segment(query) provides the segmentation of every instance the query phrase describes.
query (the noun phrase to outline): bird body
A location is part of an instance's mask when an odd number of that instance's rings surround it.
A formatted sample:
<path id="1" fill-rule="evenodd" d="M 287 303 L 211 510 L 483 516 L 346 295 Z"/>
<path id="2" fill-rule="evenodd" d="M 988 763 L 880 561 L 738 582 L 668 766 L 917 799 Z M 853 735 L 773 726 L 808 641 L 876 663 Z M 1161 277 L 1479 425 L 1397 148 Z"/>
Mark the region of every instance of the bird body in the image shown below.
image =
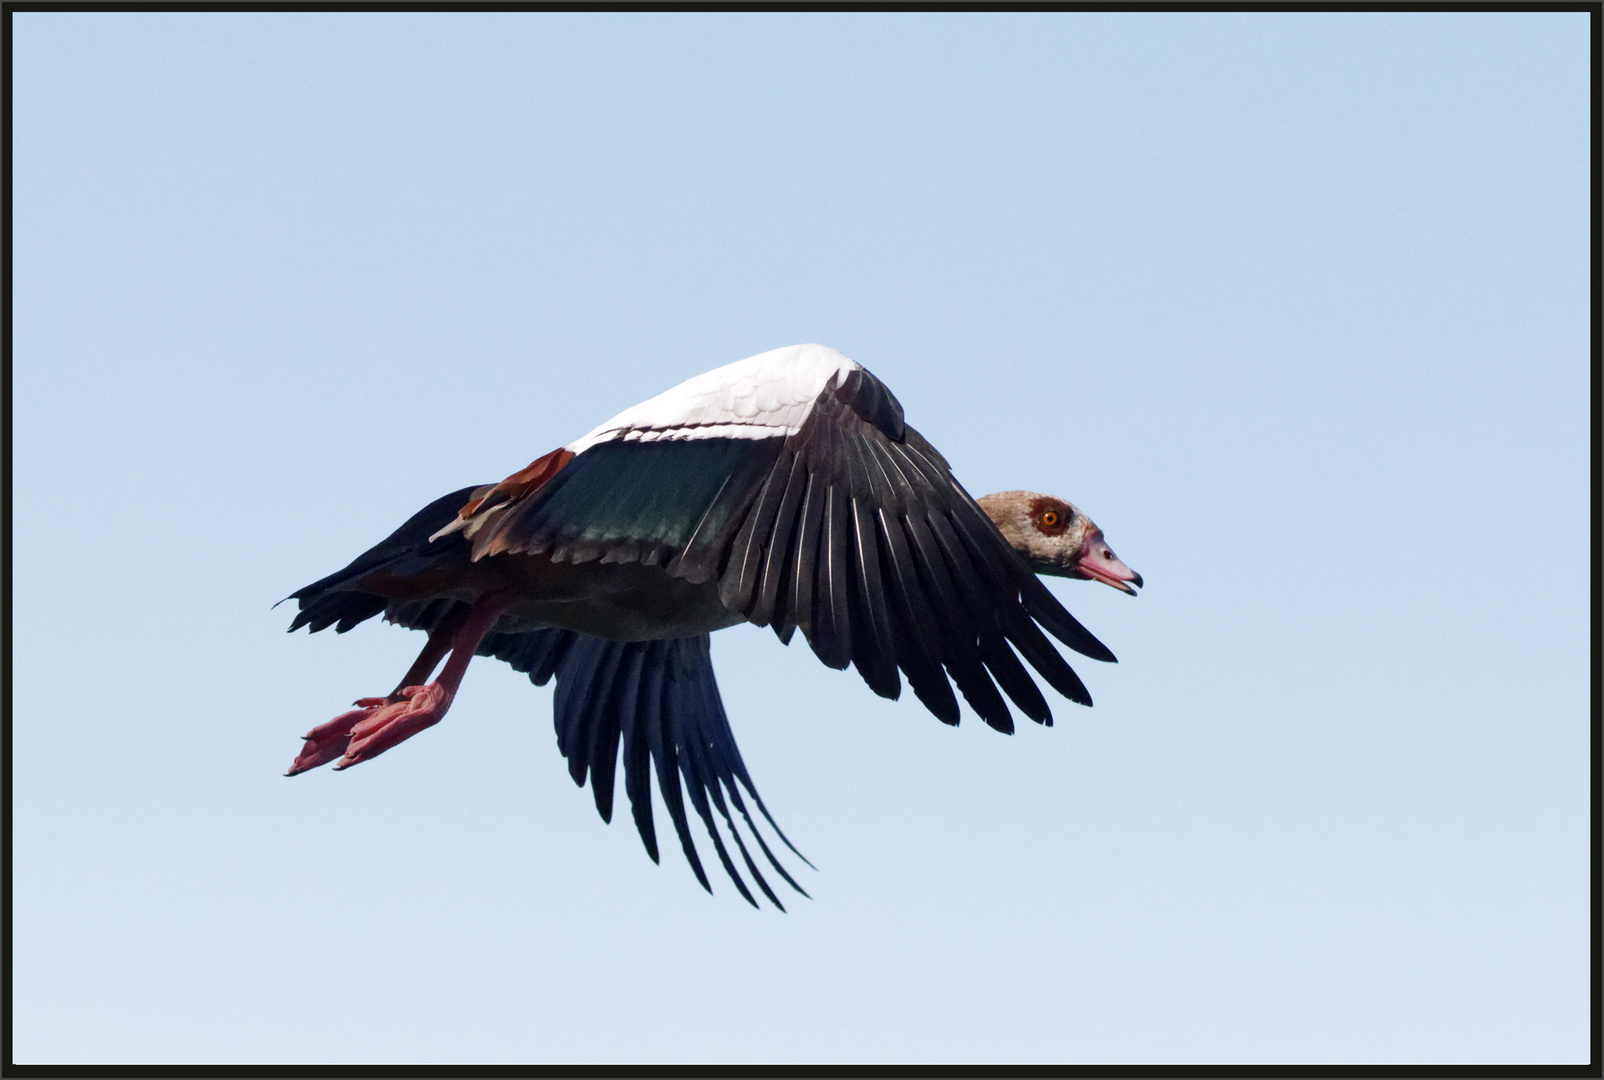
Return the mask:
<path id="1" fill-rule="evenodd" d="M 871 373 L 832 348 L 802 345 L 778 349 L 697 376 L 620 414 L 494 485 L 465 488 L 436 500 L 347 567 L 291 595 L 301 606 L 291 627 L 347 629 L 374 615 L 430 633 L 427 645 L 395 691 L 312 729 L 290 775 L 339 759 L 337 770 L 374 757 L 442 718 L 472 655 L 497 655 L 541 685 L 555 675 L 557 738 L 577 784 L 589 777 L 600 813 L 610 818 L 614 770 L 621 743 L 626 785 L 638 829 L 655 860 L 648 775 L 653 770 L 691 867 L 709 889 L 687 827 L 680 781 L 737 888 L 752 901 L 711 817 L 716 808 L 761 890 L 776 904 L 729 813 L 734 805 L 772 867 L 794 886 L 743 807 L 743 786 L 772 826 L 735 747 L 712 674 L 708 634 L 744 621 L 770 626 L 784 643 L 799 629 L 822 662 L 837 669 L 854 666 L 875 693 L 895 699 L 903 678 L 938 719 L 956 725 L 960 712 L 953 684 L 988 725 L 1013 730 L 1006 697 L 1034 721 L 1051 723 L 1050 709 L 1020 658 L 1071 701 L 1092 703 L 1082 682 L 1041 631 L 1095 660 L 1114 657 L 1045 590 L 1035 573 L 1092 578 L 1129 592 L 1142 579 L 1112 555 L 1097 528 L 1068 502 L 1023 491 L 971 499 L 939 453 L 904 421 L 900 403 Z"/>

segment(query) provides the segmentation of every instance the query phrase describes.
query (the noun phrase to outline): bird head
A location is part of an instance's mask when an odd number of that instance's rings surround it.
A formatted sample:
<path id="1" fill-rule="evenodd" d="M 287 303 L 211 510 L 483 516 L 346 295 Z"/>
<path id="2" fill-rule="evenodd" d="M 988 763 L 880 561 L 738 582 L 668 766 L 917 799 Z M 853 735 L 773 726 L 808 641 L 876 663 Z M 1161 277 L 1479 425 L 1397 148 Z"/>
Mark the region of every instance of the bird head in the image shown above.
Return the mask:
<path id="1" fill-rule="evenodd" d="M 1107 545 L 1102 530 L 1073 504 L 1053 496 L 1023 490 L 990 494 L 977 501 L 1010 543 L 1038 574 L 1096 580 L 1134 596 L 1143 582 L 1142 576 L 1123 563 Z"/>

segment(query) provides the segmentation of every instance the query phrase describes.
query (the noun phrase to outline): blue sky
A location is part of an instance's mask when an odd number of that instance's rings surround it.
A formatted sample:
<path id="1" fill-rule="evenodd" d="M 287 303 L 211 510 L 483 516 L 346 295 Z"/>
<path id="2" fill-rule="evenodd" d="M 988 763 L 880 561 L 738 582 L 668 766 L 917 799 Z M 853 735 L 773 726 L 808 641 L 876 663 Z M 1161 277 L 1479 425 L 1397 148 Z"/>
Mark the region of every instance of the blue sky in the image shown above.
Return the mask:
<path id="1" fill-rule="evenodd" d="M 1584 14 L 476 15 L 21 13 L 14 21 L 14 1039 L 18 1062 L 1577 1062 L 1588 1055 L 1588 24 Z M 1049 490 L 1083 506 L 1149 585 L 1136 601 L 1089 582 L 1050 585 L 1122 661 L 1077 663 L 1096 708 L 1055 701 L 1056 726 L 1001 737 L 970 716 L 956 730 L 748 627 L 714 637 L 720 685 L 748 766 L 780 824 L 817 866 L 789 914 L 751 910 L 721 881 L 707 897 L 673 850 L 654 867 L 624 820 L 603 826 L 555 752 L 549 695 L 499 663 L 476 661 L 446 722 L 357 770 L 281 778 L 304 732 L 359 696 L 388 690 L 421 641 L 394 626 L 288 637 L 278 598 L 341 565 L 440 493 L 500 477 L 685 376 L 802 340 L 836 346 L 880 375 L 971 491 Z"/>

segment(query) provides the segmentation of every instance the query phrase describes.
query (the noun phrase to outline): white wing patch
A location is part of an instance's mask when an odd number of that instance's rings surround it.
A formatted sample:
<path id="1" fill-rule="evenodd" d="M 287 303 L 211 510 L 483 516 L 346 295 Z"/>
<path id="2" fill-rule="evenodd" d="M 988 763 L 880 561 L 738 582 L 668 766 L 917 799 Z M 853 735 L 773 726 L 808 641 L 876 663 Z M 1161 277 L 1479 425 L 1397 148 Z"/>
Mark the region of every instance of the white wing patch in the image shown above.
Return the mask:
<path id="1" fill-rule="evenodd" d="M 617 440 L 650 442 L 665 439 L 730 438 L 758 438 L 788 436 L 799 431 L 817 397 L 833 379 L 838 387 L 859 365 L 834 349 L 814 343 L 775 349 L 698 375 L 659 395 L 625 410 L 564 448 L 577 454 L 599 443 Z"/>

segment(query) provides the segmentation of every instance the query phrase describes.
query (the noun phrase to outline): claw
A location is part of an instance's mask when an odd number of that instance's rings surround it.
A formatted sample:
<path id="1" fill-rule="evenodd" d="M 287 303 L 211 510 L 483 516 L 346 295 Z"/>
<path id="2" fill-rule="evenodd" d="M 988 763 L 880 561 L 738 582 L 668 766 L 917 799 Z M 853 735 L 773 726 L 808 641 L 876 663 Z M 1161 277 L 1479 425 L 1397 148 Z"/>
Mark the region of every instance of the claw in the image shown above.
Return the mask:
<path id="1" fill-rule="evenodd" d="M 293 776 L 335 760 L 345 754 L 353 729 L 377 710 L 373 707 L 363 707 L 342 714 L 314 728 L 303 737 L 305 743 L 285 776 Z"/>

